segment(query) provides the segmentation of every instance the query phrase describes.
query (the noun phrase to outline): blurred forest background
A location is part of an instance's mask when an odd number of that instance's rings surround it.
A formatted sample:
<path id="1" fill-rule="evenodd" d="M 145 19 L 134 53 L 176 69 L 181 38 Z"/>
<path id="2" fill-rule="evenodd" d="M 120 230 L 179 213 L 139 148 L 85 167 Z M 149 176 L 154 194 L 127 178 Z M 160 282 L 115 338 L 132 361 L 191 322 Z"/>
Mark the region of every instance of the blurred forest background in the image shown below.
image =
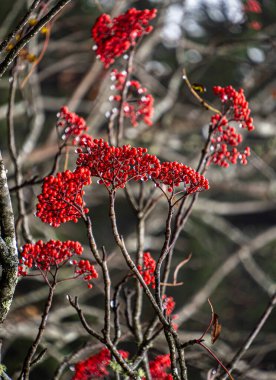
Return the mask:
<path id="1" fill-rule="evenodd" d="M 182 70 L 184 66 L 191 81 L 202 83 L 207 89 L 203 99 L 217 105 L 211 88 L 215 85 L 231 85 L 236 88 L 244 88 L 254 119 L 255 131 L 248 136 L 244 134 L 244 143 L 253 149 L 247 166 L 234 165 L 227 169 L 212 166 L 207 173 L 211 189 L 200 196 L 194 208 L 193 213 L 179 239 L 174 256 L 175 264 L 192 253 L 192 260 L 180 271 L 179 280 L 185 282 L 181 287 L 171 288 L 167 294 L 175 297 L 179 328 L 184 341 L 200 336 L 208 324 L 211 313 L 206 299 L 210 297 L 222 324 L 222 333 L 214 349 L 225 363 L 232 357 L 254 327 L 275 290 L 276 262 L 276 55 L 276 0 L 261 0 L 261 13 L 244 11 L 244 2 L 237 0 L 154 0 L 150 1 L 98 0 L 74 0 L 62 12 L 53 24 L 49 42 L 43 58 L 21 89 L 17 91 L 15 114 L 16 139 L 24 174 L 28 178 L 35 174 L 46 175 L 51 167 L 57 148 L 55 129 L 56 115 L 62 105 L 66 105 L 86 119 L 92 136 L 106 138 L 107 116 L 112 107 L 109 98 L 112 94 L 109 71 L 95 58 L 90 30 L 96 19 L 103 12 L 117 15 L 132 6 L 141 9 L 156 7 L 158 11 L 154 31 L 140 43 L 135 59 L 135 75 L 148 89 L 155 99 L 154 126 L 127 127 L 125 143 L 148 147 L 150 152 L 165 160 L 177 160 L 195 168 L 206 136 L 211 114 L 197 103 L 182 80 Z M 102 322 L 102 281 L 96 281 L 92 292 L 83 283 L 65 283 L 58 288 L 44 341 L 48 348 L 46 360 L 33 371 L 30 379 L 50 379 L 65 355 L 69 354 L 87 340 L 87 335 L 78 321 L 75 311 L 67 302 L 65 294 L 79 295 L 85 312 L 96 326 L 98 321 Z M 13 306 L 8 319 L 0 330 L 0 335 L 3 340 L 2 359 L 11 374 L 18 369 L 40 317 L 41 309 L 47 290 L 42 282 L 34 278 L 18 282 Z M 236 379 L 276 380 L 276 315 L 275 310 L 261 332 L 239 365 L 241 373 Z M 105 194 L 95 181 L 86 198 L 95 226 L 95 232 L 99 247 L 103 243 L 111 254 L 110 262 L 114 283 L 120 280 L 127 269 L 115 248 L 106 216 L 107 211 Z M 81 224 L 68 223 L 57 229 L 45 225 L 33 215 L 37 196 L 41 186 L 25 188 L 24 193 L 32 234 L 38 239 L 74 239 L 86 244 L 86 237 Z M 1 0 L 0 5 L 0 38 L 3 39 L 25 12 L 31 1 L 13 0 Z M 12 188 L 13 170 L 7 148 L 6 120 L 9 80 L 7 74 L 0 82 L 0 143 Z M 155 256 L 163 241 L 165 201 L 155 211 L 147 223 L 146 248 Z M 197 347 L 185 350 L 190 379 L 206 379 L 207 372 L 217 364 Z M 122 194 L 118 208 L 121 228 L 129 247 L 135 249 L 135 220 L 131 210 Z M 46 37 L 40 34 L 27 46 L 30 52 L 39 56 Z M 18 80 L 22 84 L 31 68 L 30 64 L 24 63 Z M 62 379 L 70 379 L 73 373 L 67 368 Z M 150 307 L 144 309 L 145 317 L 150 317 L 152 311 Z M 121 58 L 116 67 L 123 67 L 125 61 Z M 160 353 L 167 345 L 158 343 Z M 82 356 L 87 356 L 91 350 L 89 346 Z M 74 162 L 74 148 L 69 157 Z M 63 170 L 63 159 L 59 170 Z"/>

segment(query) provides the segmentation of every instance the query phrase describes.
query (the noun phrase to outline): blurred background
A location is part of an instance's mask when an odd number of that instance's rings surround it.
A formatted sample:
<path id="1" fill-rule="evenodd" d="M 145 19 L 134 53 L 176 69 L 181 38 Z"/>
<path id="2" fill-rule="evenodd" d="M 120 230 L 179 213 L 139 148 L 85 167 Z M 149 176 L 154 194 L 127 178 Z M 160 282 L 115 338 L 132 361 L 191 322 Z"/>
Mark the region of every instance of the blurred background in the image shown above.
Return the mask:
<path id="1" fill-rule="evenodd" d="M 276 262 L 276 128 L 276 1 L 204 0 L 160 0 L 145 1 L 77 0 L 70 3 L 55 20 L 45 54 L 30 77 L 23 83 L 32 65 L 22 61 L 19 82 L 25 84 L 16 94 L 15 117 L 16 138 L 25 178 L 35 175 L 46 175 L 51 167 L 57 148 L 55 129 L 56 115 L 62 105 L 84 117 L 90 127 L 89 132 L 92 136 L 107 138 L 108 113 L 115 106 L 108 100 L 112 93 L 109 73 L 95 57 L 90 31 L 97 17 L 104 12 L 117 15 L 132 7 L 141 9 L 157 7 L 158 12 L 153 31 L 139 46 L 135 58 L 135 77 L 146 86 L 155 99 L 154 123 L 152 127 L 141 125 L 137 129 L 127 125 L 125 143 L 148 147 L 150 152 L 163 160 L 180 161 L 189 166 L 196 167 L 208 130 L 211 113 L 200 106 L 188 90 L 182 78 L 182 71 L 184 66 L 190 80 L 204 85 L 207 91 L 202 95 L 206 101 L 219 106 L 212 90 L 213 85 L 231 85 L 236 88 L 243 88 L 254 118 L 255 132 L 244 135 L 244 145 L 251 147 L 252 153 L 247 166 L 235 165 L 227 169 L 211 166 L 207 174 L 211 190 L 200 195 L 189 220 L 180 236 L 174 255 L 174 267 L 192 252 L 192 259 L 179 273 L 179 280 L 184 282 L 183 286 L 169 289 L 168 294 L 175 296 L 180 336 L 184 341 L 199 337 L 209 323 L 210 311 L 206 298 L 210 298 L 222 325 L 222 334 L 213 349 L 225 363 L 229 361 L 253 329 L 275 290 Z M 66 294 L 80 295 L 80 301 L 90 322 L 100 326 L 103 316 L 102 284 L 99 280 L 91 291 L 81 281 L 72 283 L 66 282 L 58 288 L 44 341 L 48 348 L 46 359 L 32 372 L 31 379 L 51 379 L 62 358 L 78 348 L 89 339 L 77 319 L 75 311 L 66 301 Z M 3 340 L 2 361 L 6 364 L 11 375 L 18 369 L 40 318 L 41 308 L 47 292 L 45 285 L 35 278 L 19 280 L 12 309 L 0 333 Z M 235 379 L 276 380 L 276 315 L 274 311 L 257 338 L 240 363 Z M 86 202 L 90 209 L 98 245 L 105 245 L 109 254 L 114 284 L 122 278 L 127 269 L 115 247 L 107 217 L 107 198 L 103 188 L 95 182 L 86 195 Z M 68 223 L 55 230 L 34 217 L 36 196 L 40 191 L 40 186 L 26 188 L 24 192 L 31 230 L 36 239 L 78 240 L 87 246 L 83 224 Z M 146 248 L 155 258 L 162 247 L 166 204 L 161 202 L 146 224 Z M 4 38 L 22 16 L 31 2 L 19 0 L 2 0 L 0 4 L 0 39 Z M 13 170 L 7 148 L 6 116 L 9 86 L 9 79 L 7 74 L 0 82 L 0 145 L 8 171 L 11 186 L 13 186 Z M 185 350 L 190 380 L 207 379 L 208 370 L 216 367 L 216 363 L 196 346 Z M 136 220 L 122 193 L 117 202 L 120 227 L 130 251 L 135 249 Z M 38 56 L 45 45 L 45 36 L 40 34 L 27 46 L 30 52 Z M 74 358 L 64 372 L 62 379 L 71 379 L 74 362 L 96 351 L 94 346 L 90 346 L 78 357 Z M 151 354 L 166 353 L 166 344 L 158 344 Z M 145 321 L 151 316 L 152 310 L 148 304 L 144 309 Z M 127 62 L 122 58 L 114 65 L 118 68 L 124 68 Z M 69 167 L 73 168 L 76 156 L 72 148 Z M 121 346 L 131 350 L 131 343 Z M 63 158 L 58 169 L 63 170 Z M 44 1 L 47 6 L 56 3 Z"/>

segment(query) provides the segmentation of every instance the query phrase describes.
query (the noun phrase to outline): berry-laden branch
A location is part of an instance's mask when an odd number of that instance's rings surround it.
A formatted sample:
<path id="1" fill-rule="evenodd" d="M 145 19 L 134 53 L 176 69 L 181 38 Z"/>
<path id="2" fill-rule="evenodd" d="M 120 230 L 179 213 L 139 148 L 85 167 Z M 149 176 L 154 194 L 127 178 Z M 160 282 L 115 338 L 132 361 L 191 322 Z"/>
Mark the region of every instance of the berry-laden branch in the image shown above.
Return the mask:
<path id="1" fill-rule="evenodd" d="M 48 298 L 46 302 L 37 334 L 30 348 L 24 361 L 22 370 L 19 379 L 25 380 L 29 379 L 31 367 L 37 362 L 37 358 L 34 359 L 37 349 L 42 339 L 46 326 L 54 295 L 54 291 L 58 284 L 66 280 L 76 279 L 82 275 L 84 280 L 88 282 L 88 287 L 91 288 L 90 280 L 98 278 L 98 275 L 93 265 L 90 264 L 88 260 L 72 260 L 73 256 L 77 257 L 83 254 L 83 249 L 80 243 L 71 241 L 62 242 L 51 240 L 45 243 L 44 244 L 41 240 L 34 244 L 26 243 L 21 254 L 19 269 L 19 275 L 25 277 L 29 275 L 28 271 L 31 269 L 39 270 L 38 275 L 41 275 L 44 279 L 49 288 Z M 61 279 L 58 277 L 60 269 L 69 262 L 70 260 L 74 269 L 73 276 Z"/>
<path id="2" fill-rule="evenodd" d="M 149 22 L 156 17 L 157 9 L 147 10 L 139 10 L 132 8 L 125 13 L 113 19 L 107 14 L 102 14 L 96 21 L 91 31 L 92 36 L 96 44 L 94 48 L 98 58 L 104 63 L 105 69 L 114 63 L 116 59 L 124 53 L 128 52 L 125 57 L 127 60 L 127 66 L 125 71 L 119 74 L 121 81 L 121 95 L 113 97 L 119 102 L 118 108 L 114 108 L 111 115 L 108 127 L 109 141 L 112 144 L 115 140 L 116 146 L 120 144 L 123 136 L 124 126 L 124 118 L 126 115 L 132 119 L 136 123 L 137 112 L 129 112 L 132 107 L 127 102 L 127 97 L 131 83 L 130 79 L 133 72 L 133 65 L 135 48 L 142 39 L 144 35 L 148 34 L 152 31 L 153 27 L 149 25 Z M 114 131 L 114 120 L 118 112 L 118 120 L 117 131 Z M 117 79 L 117 70 L 113 70 L 112 76 Z"/>
<path id="3" fill-rule="evenodd" d="M 243 165 L 247 165 L 247 157 L 250 156 L 250 148 L 246 147 L 242 153 L 236 147 L 242 143 L 242 135 L 236 132 L 236 128 L 230 124 L 238 124 L 240 128 L 248 130 L 248 132 L 254 131 L 253 120 L 250 116 L 250 110 L 242 89 L 236 91 L 231 85 L 224 88 L 217 86 L 213 88 L 214 92 L 220 99 L 222 111 L 218 110 L 207 103 L 203 99 L 194 89 L 189 80 L 184 70 L 184 79 L 189 89 L 199 102 L 207 109 L 216 113 L 211 118 L 207 139 L 202 150 L 197 169 L 198 173 L 205 174 L 211 164 L 218 165 L 227 169 L 230 164 L 237 164 L 238 160 Z M 191 213 L 198 196 L 198 192 L 192 195 L 191 199 L 183 198 L 176 214 L 175 223 L 170 244 L 170 250 L 165 267 L 163 282 L 166 283 L 169 275 L 174 247 L 181 231 L 183 228 Z"/>
<path id="4" fill-rule="evenodd" d="M 172 362 L 175 362 L 174 353 L 179 350 L 179 356 L 184 357 L 178 342 L 175 347 L 176 336 L 174 330 L 164 316 L 161 308 L 158 306 L 139 271 L 129 254 L 123 240 L 118 231 L 115 209 L 115 195 L 118 190 L 125 187 L 128 181 L 149 180 L 153 178 L 158 187 L 167 186 L 169 195 L 166 199 L 171 199 L 179 193 L 173 191 L 184 181 L 184 193 L 188 195 L 209 188 L 208 181 L 202 176 L 183 164 L 166 162 L 161 165 L 157 157 L 148 154 L 145 148 L 133 148 L 129 146 L 115 147 L 111 146 L 102 140 L 85 138 L 85 140 L 80 139 L 79 156 L 77 162 L 78 167 L 74 173 L 87 174 L 88 167 L 91 175 L 101 178 L 99 182 L 107 188 L 110 199 L 110 215 L 114 237 L 117 244 L 124 256 L 128 265 L 138 279 L 158 314 L 158 318 L 167 328 L 167 336 L 170 342 Z M 42 220 L 55 226 L 69 220 L 72 213 L 74 222 L 82 215 L 88 226 L 88 233 L 91 249 L 99 265 L 101 265 L 96 245 L 91 228 L 90 218 L 85 216 L 84 211 L 79 211 L 83 204 L 82 196 L 75 198 L 76 191 L 81 193 L 81 188 L 75 187 L 75 174 L 68 172 L 58 173 L 57 177 L 47 178 L 43 186 L 43 194 L 39 196 L 38 215 Z M 182 358 L 181 365 L 185 373 L 185 367 Z M 72 185 L 67 185 L 67 181 L 72 181 Z M 166 247 L 170 240 L 166 239 Z M 55 210 L 51 207 L 54 202 Z M 49 185 L 52 191 L 48 191 Z"/>

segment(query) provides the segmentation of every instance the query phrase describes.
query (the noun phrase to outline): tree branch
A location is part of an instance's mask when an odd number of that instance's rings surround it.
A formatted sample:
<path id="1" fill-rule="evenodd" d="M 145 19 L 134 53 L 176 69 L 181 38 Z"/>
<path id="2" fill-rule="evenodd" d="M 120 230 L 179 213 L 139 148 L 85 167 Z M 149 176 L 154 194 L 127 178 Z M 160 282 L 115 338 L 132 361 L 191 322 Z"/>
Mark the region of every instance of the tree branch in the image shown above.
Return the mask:
<path id="1" fill-rule="evenodd" d="M 9 66 L 13 61 L 19 53 L 22 48 L 37 34 L 38 34 L 42 27 L 44 26 L 54 18 L 71 0 L 60 0 L 41 20 L 37 22 L 37 24 L 20 40 L 18 42 L 10 51 L 0 65 L 0 78 L 1 78 L 8 68 Z"/>
<path id="2" fill-rule="evenodd" d="M 31 14 L 38 6 L 41 1 L 42 0 L 34 0 L 32 4 L 27 12 L 13 31 L 9 33 L 9 34 L 5 39 L 0 45 L 0 53 L 5 49 L 10 42 L 22 29 L 27 23 L 29 19 Z"/>
<path id="3" fill-rule="evenodd" d="M 4 321 L 10 308 L 17 281 L 17 272 L 18 262 L 17 249 L 15 237 L 14 217 L 7 181 L 6 172 L 0 150 L 0 213 L 1 217 L 0 222 L 0 263 L 2 270 L 0 281 L 0 325 Z"/>

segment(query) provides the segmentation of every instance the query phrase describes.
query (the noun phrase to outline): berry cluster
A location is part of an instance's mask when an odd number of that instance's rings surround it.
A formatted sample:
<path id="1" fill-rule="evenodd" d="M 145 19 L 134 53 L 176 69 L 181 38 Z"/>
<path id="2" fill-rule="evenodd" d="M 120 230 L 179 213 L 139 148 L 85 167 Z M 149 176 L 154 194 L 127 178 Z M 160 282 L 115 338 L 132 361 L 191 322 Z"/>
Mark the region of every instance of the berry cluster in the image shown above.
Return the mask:
<path id="1" fill-rule="evenodd" d="M 77 143 L 76 137 L 82 135 L 85 130 L 86 132 L 88 128 L 84 119 L 76 114 L 77 113 L 70 112 L 66 106 L 64 106 L 59 110 L 61 111 L 57 114 L 58 118 L 57 125 L 63 131 L 62 138 L 66 140 L 71 137 L 75 137 L 74 141 L 73 139 L 73 144 Z"/>
<path id="2" fill-rule="evenodd" d="M 77 263 L 76 261 L 73 261 L 73 264 L 77 265 L 77 269 L 76 267 L 75 272 L 78 276 L 83 275 L 84 277 L 82 278 L 86 281 L 90 281 L 90 280 L 98 278 L 98 274 L 95 269 L 93 265 L 88 261 L 90 260 L 81 260 Z M 92 288 L 92 284 L 90 283 L 88 283 L 88 288 Z"/>
<path id="3" fill-rule="evenodd" d="M 81 255 L 83 251 L 83 248 L 79 242 L 69 241 L 64 242 L 51 240 L 45 243 L 41 239 L 34 244 L 28 243 L 24 245 L 21 255 L 19 270 L 19 275 L 23 276 L 27 274 L 25 269 L 35 267 L 43 271 L 49 271 L 51 266 L 59 266 L 70 259 L 74 255 Z"/>
<path id="4" fill-rule="evenodd" d="M 132 80 L 127 83 L 128 89 L 128 100 L 123 103 L 124 116 L 130 120 L 132 126 L 136 127 L 141 120 L 147 125 L 152 126 L 152 122 L 154 99 L 152 95 L 148 93 L 148 90 L 142 86 L 137 80 Z M 125 84 L 126 79 L 127 75 L 126 71 L 120 72 L 118 70 L 114 69 L 111 74 L 111 79 L 115 81 L 115 87 L 118 91 L 122 91 Z M 110 97 L 111 102 L 113 100 L 117 102 L 121 101 L 121 95 L 116 95 Z"/>
<path id="5" fill-rule="evenodd" d="M 244 12 L 247 13 L 249 19 L 251 19 L 248 23 L 249 28 L 254 30 L 257 31 L 261 29 L 262 29 L 263 24 L 255 19 L 257 14 L 261 14 L 263 11 L 262 12 L 262 7 L 259 1 L 257 0 L 246 0 L 246 2 L 244 5 Z M 253 20 L 252 21 L 252 16 L 253 16 Z"/>
<path id="6" fill-rule="evenodd" d="M 131 46 L 135 46 L 139 38 L 143 35 L 151 32 L 152 28 L 149 23 L 156 15 L 156 9 L 148 10 L 139 10 L 132 8 L 125 13 L 113 19 L 107 14 L 102 14 L 96 21 L 91 31 L 92 36 L 96 44 L 95 49 L 97 55 L 104 64 L 105 68 L 107 68 L 114 63 L 115 59 L 127 51 Z"/>
<path id="7" fill-rule="evenodd" d="M 45 178 L 42 188 L 42 192 L 38 197 L 37 211 L 36 215 L 44 222 L 56 227 L 68 221 L 72 221 L 76 223 L 83 213 L 87 213 L 90 211 L 85 206 L 83 198 L 84 193 L 83 186 L 91 184 L 91 175 L 99 178 L 98 183 L 103 184 L 109 189 L 113 191 L 119 188 L 124 188 L 127 182 L 131 180 L 138 181 L 147 181 L 152 178 L 159 187 L 162 184 L 168 186 L 168 191 L 172 191 L 182 183 L 183 183 L 185 194 L 190 194 L 210 188 L 207 179 L 194 170 L 180 163 L 174 162 L 165 162 L 161 164 L 158 158 L 154 155 L 148 154 L 146 148 L 137 148 L 127 145 L 120 147 L 111 146 L 102 139 L 92 139 L 90 136 L 82 135 L 79 143 L 77 164 L 77 168 L 73 173 L 69 170 L 59 173 L 55 176 L 50 176 Z"/>
<path id="8" fill-rule="evenodd" d="M 241 127 L 249 130 L 247 131 L 254 131 L 253 120 L 250 116 L 250 110 L 248 106 L 248 102 L 246 100 L 243 89 L 239 89 L 237 92 L 232 86 L 226 86 L 225 88 L 218 86 L 214 86 L 213 89 L 215 95 L 219 96 L 222 103 L 227 106 L 228 110 L 231 112 L 232 120 L 239 122 Z"/>
<path id="9" fill-rule="evenodd" d="M 81 380 L 100 379 L 109 377 L 110 374 L 108 368 L 110 364 L 111 360 L 111 356 L 110 352 L 107 348 L 103 348 L 100 352 L 91 356 L 87 359 L 79 362 L 75 364 L 75 373 L 72 380 Z M 169 354 L 165 355 L 159 355 L 153 360 L 149 362 L 150 373 L 153 380 L 171 380 L 174 378 L 165 372 L 170 368 L 171 363 Z M 128 359 L 129 353 L 125 351 L 119 350 L 121 355 L 124 359 Z M 145 380 L 145 378 L 141 379 Z"/>
<path id="10" fill-rule="evenodd" d="M 51 240 L 45 243 L 40 240 L 34 244 L 28 243 L 24 245 L 21 255 L 20 264 L 18 268 L 18 276 L 27 276 L 27 268 L 35 268 L 47 273 L 51 270 L 51 266 L 57 269 L 69 262 L 71 264 L 75 266 L 75 277 L 83 276 L 84 281 L 87 281 L 88 283 L 88 288 L 92 288 L 92 284 L 88 282 L 99 277 L 98 274 L 92 264 L 87 260 L 69 260 L 75 255 L 81 256 L 83 252 L 83 247 L 79 242 L 69 241 L 64 242 Z"/>
<path id="11" fill-rule="evenodd" d="M 103 348 L 100 352 L 92 356 L 85 360 L 78 362 L 75 366 L 75 372 L 74 376 L 71 380 L 84 380 L 97 379 L 101 379 L 109 375 L 107 367 L 109 366 L 111 359 L 111 355 L 109 349 Z M 128 359 L 128 352 L 120 350 L 119 352 L 124 359 Z"/>
<path id="12" fill-rule="evenodd" d="M 247 164 L 247 158 L 250 154 L 250 148 L 248 147 L 241 153 L 236 147 L 240 145 L 243 139 L 241 134 L 237 132 L 235 127 L 229 124 L 232 122 L 238 123 L 239 127 L 250 131 L 254 130 L 253 120 L 250 116 L 250 110 L 242 89 L 236 91 L 231 85 L 224 88 L 217 86 L 214 89 L 214 93 L 219 96 L 224 108 L 224 117 L 216 113 L 211 119 L 211 128 L 213 132 L 211 140 L 210 155 L 208 163 L 209 164 L 213 163 L 223 167 L 229 167 L 229 164 L 235 164 L 239 161 L 243 164 Z"/>
<path id="13" fill-rule="evenodd" d="M 153 290 L 155 287 L 155 279 L 154 274 L 156 266 L 156 261 L 154 260 L 149 252 L 145 252 L 143 255 L 143 264 L 142 266 L 138 265 L 137 267 L 144 280 L 147 285 L 152 285 Z"/>
<path id="14" fill-rule="evenodd" d="M 149 366 L 152 379 L 153 380 L 173 380 L 173 376 L 171 374 L 167 374 L 166 371 L 170 368 L 171 364 L 170 356 L 171 355 L 167 354 L 165 355 L 161 355 L 157 356 L 154 360 L 149 362 Z M 142 379 L 145 380 L 145 378 Z"/>
<path id="15" fill-rule="evenodd" d="M 140 180 L 147 181 L 150 176 L 157 177 L 160 169 L 160 163 L 156 156 L 148 154 L 146 148 L 136 148 L 126 145 L 119 147 L 111 146 L 102 139 L 94 139 L 93 142 L 87 142 L 85 148 L 86 152 L 81 148 L 78 149 L 79 156 L 77 160 L 77 165 L 80 167 L 89 167 L 92 176 L 100 177 L 99 183 L 112 188 L 113 190 L 119 188 L 124 188 L 127 182 L 131 180 L 139 181 Z"/>
<path id="16" fill-rule="evenodd" d="M 262 13 L 262 9 L 260 4 L 258 0 L 246 0 L 246 3 L 244 5 L 244 10 L 245 12 L 256 13 Z"/>
<path id="17" fill-rule="evenodd" d="M 175 302 L 173 298 L 174 297 L 163 295 L 162 299 L 163 303 L 163 309 L 166 310 L 166 315 L 169 316 L 171 315 L 175 307 Z"/>
<path id="18" fill-rule="evenodd" d="M 38 197 L 37 211 L 36 215 L 44 222 L 56 227 L 60 226 L 60 224 L 71 220 L 76 223 L 81 216 L 81 213 L 88 213 L 89 209 L 85 208 L 85 204 L 83 200 L 84 191 L 83 190 L 83 186 L 91 184 L 90 172 L 88 168 L 82 167 L 72 172 L 68 170 L 59 174 L 58 172 L 56 176 L 45 177 L 42 188 L 42 193 Z"/>
<path id="19" fill-rule="evenodd" d="M 86 142 L 85 146 L 78 149 L 79 156 L 76 163 L 80 167 L 89 167 L 92 176 L 100 177 L 99 183 L 111 188 L 114 190 L 118 188 L 124 188 L 127 182 L 131 180 L 139 180 L 146 181 L 152 178 L 159 187 L 162 183 L 167 186 L 169 191 L 172 191 L 183 182 L 185 194 L 191 194 L 200 191 L 209 189 L 209 184 L 207 179 L 191 168 L 180 163 L 176 162 L 165 162 L 161 164 L 159 160 L 156 156 L 148 154 L 146 148 L 136 148 L 126 145 L 119 147 L 111 146 L 102 139 L 94 139 Z"/>
<path id="20" fill-rule="evenodd" d="M 161 169 L 159 174 L 156 180 L 158 184 L 163 184 L 168 186 L 168 191 L 173 192 L 174 188 L 180 186 L 181 183 L 183 183 L 184 191 L 187 195 L 197 192 L 209 189 L 209 183 L 207 179 L 199 173 L 193 169 L 181 163 L 177 162 L 163 162 L 161 165 Z"/>
<path id="21" fill-rule="evenodd" d="M 93 137 L 90 135 L 84 133 L 79 136 L 77 136 L 75 140 L 75 144 L 82 147 L 88 146 L 88 145 L 93 143 Z"/>

